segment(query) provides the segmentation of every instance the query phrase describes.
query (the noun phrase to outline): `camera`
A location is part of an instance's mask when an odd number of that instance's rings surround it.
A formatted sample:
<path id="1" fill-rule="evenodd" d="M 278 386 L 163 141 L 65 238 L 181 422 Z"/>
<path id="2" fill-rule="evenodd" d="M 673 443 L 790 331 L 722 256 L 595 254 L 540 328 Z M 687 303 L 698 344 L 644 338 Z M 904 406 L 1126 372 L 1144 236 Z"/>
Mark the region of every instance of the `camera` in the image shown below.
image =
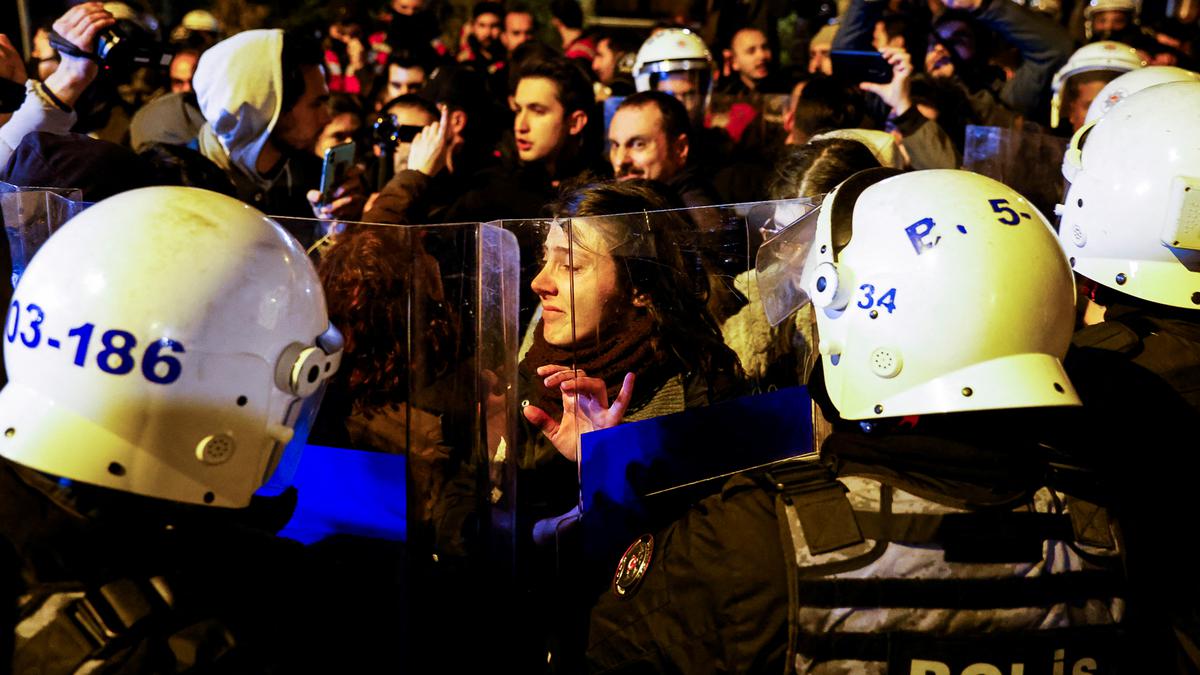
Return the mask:
<path id="1" fill-rule="evenodd" d="M 160 69 L 168 69 L 174 53 L 159 42 L 153 34 L 133 21 L 121 19 L 98 36 L 94 53 L 83 51 L 53 30 L 50 35 L 50 43 L 59 52 L 75 57 L 86 58 L 102 65 L 106 69 L 121 72 L 130 72 L 141 66 Z"/>
<path id="2" fill-rule="evenodd" d="M 96 54 L 102 64 L 109 68 L 120 70 L 130 70 L 143 66 L 154 68 L 168 68 L 173 57 L 173 53 L 162 45 L 153 34 L 132 21 L 119 19 L 116 24 L 102 32 L 96 42 Z"/>
<path id="3" fill-rule="evenodd" d="M 386 114 L 380 114 L 372 126 L 372 142 L 383 150 L 390 152 L 395 150 L 398 144 L 411 142 L 423 127 L 412 125 L 400 125 L 394 115 Z"/>

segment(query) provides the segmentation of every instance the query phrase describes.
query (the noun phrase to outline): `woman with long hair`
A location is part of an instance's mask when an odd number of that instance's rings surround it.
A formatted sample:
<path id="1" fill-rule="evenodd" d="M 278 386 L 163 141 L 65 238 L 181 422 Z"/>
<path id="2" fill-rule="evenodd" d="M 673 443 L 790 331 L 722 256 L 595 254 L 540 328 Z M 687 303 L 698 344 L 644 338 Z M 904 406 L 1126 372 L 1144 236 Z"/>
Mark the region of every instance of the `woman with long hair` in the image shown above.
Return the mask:
<path id="1" fill-rule="evenodd" d="M 645 419 L 731 398 L 743 393 L 744 383 L 738 358 L 723 344 L 718 325 L 706 307 L 704 296 L 680 249 L 680 235 L 693 227 L 685 218 L 668 211 L 669 200 L 649 181 L 626 181 L 618 183 L 594 183 L 569 192 L 554 209 L 560 220 L 550 225 L 544 248 L 544 264 L 531 285 L 541 301 L 542 316 L 534 327 L 533 344 L 518 365 L 523 397 L 530 402 L 523 414 L 565 458 L 575 460 L 579 433 L 625 420 Z M 526 467 L 554 460 L 555 451 L 539 443 L 521 461 Z"/>

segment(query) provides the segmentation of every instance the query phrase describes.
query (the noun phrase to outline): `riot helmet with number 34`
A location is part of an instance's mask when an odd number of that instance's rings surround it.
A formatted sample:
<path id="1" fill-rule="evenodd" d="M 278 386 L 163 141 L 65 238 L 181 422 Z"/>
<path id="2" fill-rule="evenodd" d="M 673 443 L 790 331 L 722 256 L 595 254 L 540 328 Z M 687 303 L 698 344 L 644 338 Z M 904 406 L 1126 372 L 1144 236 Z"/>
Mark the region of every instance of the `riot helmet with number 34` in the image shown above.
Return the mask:
<path id="1" fill-rule="evenodd" d="M 1073 332 L 1075 294 L 1072 273 L 1045 218 L 1022 195 L 994 180 L 968 171 L 930 170 L 900 174 L 890 169 L 871 169 L 852 176 L 827 196 L 818 216 L 814 241 L 800 281 L 815 306 L 824 379 L 829 396 L 843 418 L 853 420 L 963 411 L 1080 404 L 1061 364 Z"/>

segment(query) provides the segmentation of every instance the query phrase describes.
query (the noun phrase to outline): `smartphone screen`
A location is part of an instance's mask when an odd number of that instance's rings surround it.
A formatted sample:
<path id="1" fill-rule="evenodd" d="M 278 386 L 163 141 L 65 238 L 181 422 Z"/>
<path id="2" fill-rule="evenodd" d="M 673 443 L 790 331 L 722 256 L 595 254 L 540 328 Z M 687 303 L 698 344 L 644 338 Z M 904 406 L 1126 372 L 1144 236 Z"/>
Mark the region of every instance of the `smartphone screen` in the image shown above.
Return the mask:
<path id="1" fill-rule="evenodd" d="M 887 83 L 891 81 L 893 76 L 892 67 L 879 52 L 869 51 L 832 50 L 830 55 L 834 77 L 850 83 L 868 82 L 879 83 Z"/>
<path id="2" fill-rule="evenodd" d="M 327 204 L 333 200 L 333 193 L 345 180 L 347 171 L 354 161 L 356 144 L 352 141 L 327 149 L 325 153 L 320 185 L 321 199 L 320 203 Z"/>

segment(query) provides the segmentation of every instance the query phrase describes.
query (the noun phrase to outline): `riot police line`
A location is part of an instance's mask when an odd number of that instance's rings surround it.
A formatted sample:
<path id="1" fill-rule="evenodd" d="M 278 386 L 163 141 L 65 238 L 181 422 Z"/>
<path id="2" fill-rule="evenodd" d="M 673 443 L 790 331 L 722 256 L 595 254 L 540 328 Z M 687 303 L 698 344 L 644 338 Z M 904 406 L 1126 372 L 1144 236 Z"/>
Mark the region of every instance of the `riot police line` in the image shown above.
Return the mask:
<path id="1" fill-rule="evenodd" d="M 871 169 L 848 176 L 823 198 L 670 210 L 651 183 L 591 184 L 568 194 L 545 220 L 398 226 L 267 217 L 229 198 L 187 188 L 142 188 L 84 209 L 48 192 L 17 190 L 2 197 L 15 284 L 5 329 L 7 382 L 0 401 L 14 579 L 15 671 L 72 672 L 93 663 L 142 671 L 290 672 L 320 666 L 424 671 L 492 663 L 527 669 L 668 672 L 1163 672 L 1186 667 L 1196 616 L 1186 557 L 1163 545 L 1188 514 L 1183 480 L 1145 456 L 1182 443 L 1176 433 L 1195 419 L 1194 355 L 1197 284 L 1193 186 L 1200 169 L 1200 142 L 1190 125 L 1130 123 L 1169 106 L 1176 121 L 1200 102 L 1200 85 L 1172 84 L 1129 98 L 1074 137 L 1063 165 L 1069 182 L 1057 231 L 1028 199 L 1000 182 L 968 171 Z M 1078 313 L 1094 323 L 1076 332 Z"/>

